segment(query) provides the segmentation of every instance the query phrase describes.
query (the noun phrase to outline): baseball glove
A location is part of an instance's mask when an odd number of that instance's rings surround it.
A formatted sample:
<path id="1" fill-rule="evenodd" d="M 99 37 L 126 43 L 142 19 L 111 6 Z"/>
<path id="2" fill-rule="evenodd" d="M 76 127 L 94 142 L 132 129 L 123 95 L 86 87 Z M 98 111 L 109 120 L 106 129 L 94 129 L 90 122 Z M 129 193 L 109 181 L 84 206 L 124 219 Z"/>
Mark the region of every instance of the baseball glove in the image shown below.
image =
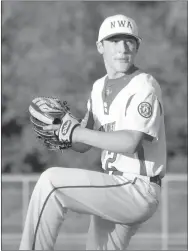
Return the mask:
<path id="1" fill-rule="evenodd" d="M 72 115 L 66 101 L 62 102 L 58 99 L 53 97 L 38 97 L 33 100 L 29 107 L 30 119 L 32 125 L 37 138 L 50 150 L 61 150 L 70 148 L 72 145 L 72 134 L 75 128 L 80 125 L 80 124 L 76 118 L 72 116 Z M 42 128 L 45 126 L 52 125 L 54 124 L 58 124 L 60 125 L 58 130 L 49 130 L 47 131 Z"/>

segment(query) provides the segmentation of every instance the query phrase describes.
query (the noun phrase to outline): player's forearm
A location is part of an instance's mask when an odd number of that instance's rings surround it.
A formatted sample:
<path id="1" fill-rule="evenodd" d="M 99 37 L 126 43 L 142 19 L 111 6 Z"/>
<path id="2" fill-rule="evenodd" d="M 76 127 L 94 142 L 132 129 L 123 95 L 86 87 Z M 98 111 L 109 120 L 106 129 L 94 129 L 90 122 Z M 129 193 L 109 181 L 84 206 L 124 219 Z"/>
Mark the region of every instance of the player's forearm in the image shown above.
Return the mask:
<path id="1" fill-rule="evenodd" d="M 71 149 L 77 152 L 83 153 L 89 150 L 92 146 L 82 143 L 72 143 L 72 145 Z"/>
<path id="2" fill-rule="evenodd" d="M 135 152 L 138 145 L 138 141 L 136 141 L 132 133 L 131 133 L 127 131 L 104 132 L 96 131 L 84 128 L 79 127 L 78 126 L 73 134 L 73 142 L 79 142 L 93 146 L 98 148 L 103 149 L 114 152 L 121 153 L 133 153 Z"/>

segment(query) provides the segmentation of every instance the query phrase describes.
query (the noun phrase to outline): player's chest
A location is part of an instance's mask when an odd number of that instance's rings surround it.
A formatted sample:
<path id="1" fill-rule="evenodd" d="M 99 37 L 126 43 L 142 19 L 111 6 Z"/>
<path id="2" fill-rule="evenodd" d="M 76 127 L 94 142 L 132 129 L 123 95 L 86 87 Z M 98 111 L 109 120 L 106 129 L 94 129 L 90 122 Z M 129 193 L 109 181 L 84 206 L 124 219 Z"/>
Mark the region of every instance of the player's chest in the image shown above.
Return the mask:
<path id="1" fill-rule="evenodd" d="M 94 97 L 94 106 L 95 114 L 101 122 L 102 121 L 107 122 L 109 121 L 116 120 L 120 115 L 121 114 L 125 112 L 125 109 L 128 102 L 130 96 L 129 89 L 126 87 L 122 88 L 117 86 L 118 87 L 108 85 L 102 88 L 100 93 Z"/>

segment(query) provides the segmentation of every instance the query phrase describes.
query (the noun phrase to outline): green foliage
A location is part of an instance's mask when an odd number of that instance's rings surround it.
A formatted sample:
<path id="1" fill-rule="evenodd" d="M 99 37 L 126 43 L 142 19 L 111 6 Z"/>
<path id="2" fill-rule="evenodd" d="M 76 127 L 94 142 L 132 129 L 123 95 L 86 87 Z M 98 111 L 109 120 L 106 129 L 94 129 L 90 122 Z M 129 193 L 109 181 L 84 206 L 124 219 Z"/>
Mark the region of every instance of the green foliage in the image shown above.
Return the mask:
<path id="1" fill-rule="evenodd" d="M 86 104 L 93 82 L 105 73 L 103 62 L 95 47 L 100 24 L 105 17 L 112 14 L 123 13 L 135 19 L 138 24 L 143 41 L 138 54 L 137 63 L 140 67 L 154 75 L 161 85 L 166 115 L 165 119 L 169 159 L 169 170 L 176 171 L 175 163 L 179 163 L 178 169 L 185 171 L 184 165 L 186 160 L 186 140 L 187 134 L 186 123 L 187 107 L 186 103 L 187 95 L 187 60 L 186 56 L 187 46 L 187 3 L 182 1 L 176 2 L 162 2 L 158 1 L 142 2 L 71 2 L 13 1 L 3 1 L 2 6 L 2 147 L 2 168 L 4 172 L 22 172 L 41 171 L 53 165 L 80 167 L 96 167 L 95 161 L 99 159 L 99 152 L 94 150 L 83 155 L 69 151 L 62 154 L 49 152 L 37 143 L 29 123 L 28 112 L 28 105 L 34 97 L 41 95 L 56 96 L 69 102 L 74 114 L 82 118 L 86 110 Z M 184 160 L 181 165 L 180 160 Z"/>

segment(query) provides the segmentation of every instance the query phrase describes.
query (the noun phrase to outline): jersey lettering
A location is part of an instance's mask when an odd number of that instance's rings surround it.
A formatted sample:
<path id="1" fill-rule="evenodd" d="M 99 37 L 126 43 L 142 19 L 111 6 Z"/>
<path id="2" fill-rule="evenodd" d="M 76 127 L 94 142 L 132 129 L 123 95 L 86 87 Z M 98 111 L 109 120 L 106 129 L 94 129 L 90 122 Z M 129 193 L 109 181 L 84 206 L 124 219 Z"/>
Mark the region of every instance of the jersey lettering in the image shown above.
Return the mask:
<path id="1" fill-rule="evenodd" d="M 107 154 L 111 155 L 112 153 L 112 156 L 107 159 L 105 165 L 105 170 L 108 171 L 117 171 L 117 169 L 113 166 L 110 167 L 109 164 L 111 164 L 115 162 L 117 157 L 117 153 L 114 153 L 107 151 Z"/>
<path id="2" fill-rule="evenodd" d="M 114 121 L 115 122 L 108 123 L 104 125 L 102 125 L 99 129 L 99 131 L 108 132 L 115 131 L 115 126 L 116 122 Z"/>

